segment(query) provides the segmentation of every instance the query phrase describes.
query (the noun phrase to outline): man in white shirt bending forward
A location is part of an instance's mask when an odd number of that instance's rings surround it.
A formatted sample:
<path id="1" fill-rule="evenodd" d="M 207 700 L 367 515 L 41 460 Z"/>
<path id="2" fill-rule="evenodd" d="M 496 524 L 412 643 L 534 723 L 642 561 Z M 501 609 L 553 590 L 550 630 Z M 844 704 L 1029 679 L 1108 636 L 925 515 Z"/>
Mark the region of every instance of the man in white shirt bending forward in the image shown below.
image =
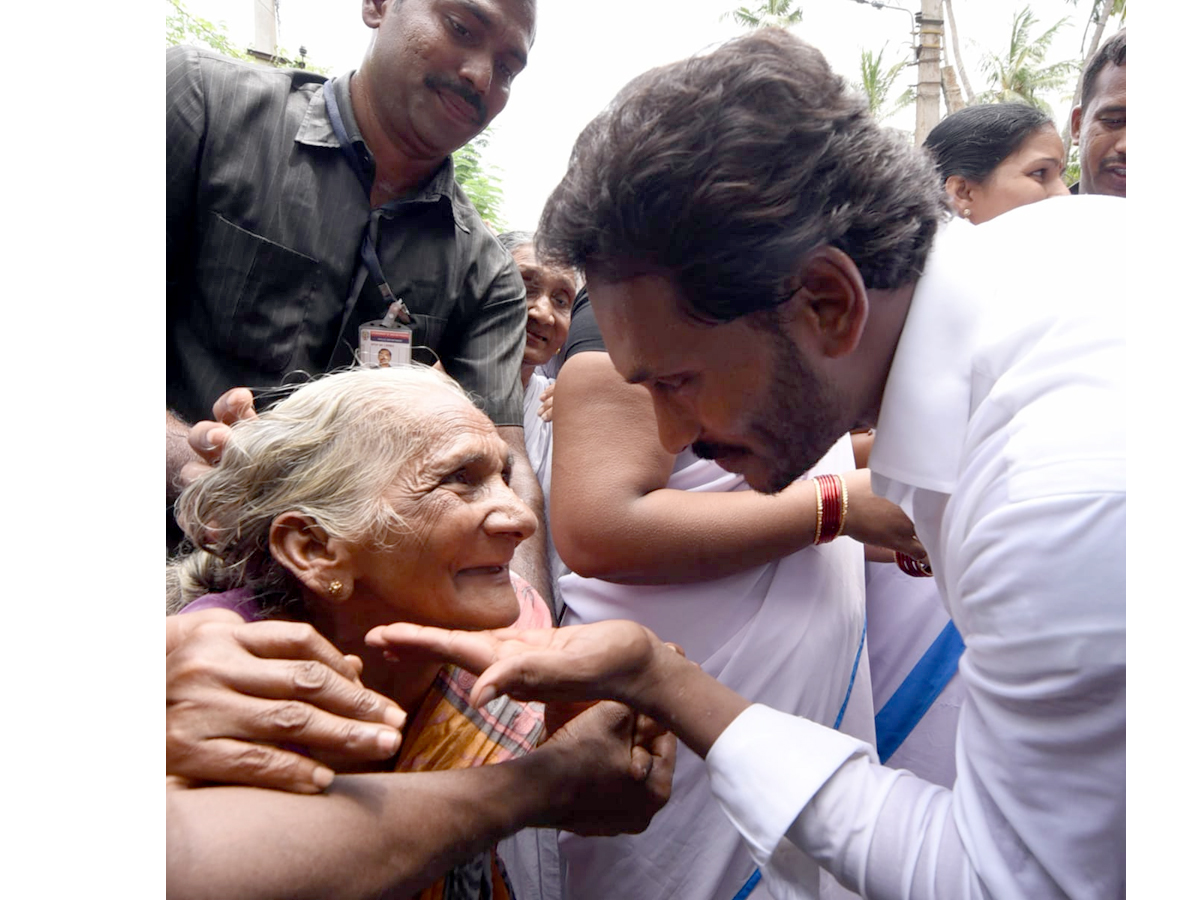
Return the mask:
<path id="1" fill-rule="evenodd" d="M 926 549 L 943 600 L 966 644 L 960 667 L 967 691 L 957 734 L 957 780 L 952 790 L 878 765 L 870 747 L 831 729 L 745 701 L 633 622 L 605 622 L 539 634 L 453 634 L 407 625 L 378 631 L 378 642 L 427 648 L 483 672 L 475 698 L 500 690 L 542 699 L 615 697 L 657 718 L 705 759 L 714 794 L 746 840 L 774 897 L 813 897 L 817 864 L 867 898 L 1115 898 L 1125 890 L 1125 558 L 1123 266 L 1083 268 L 1065 263 L 1123 243 L 1122 203 L 1107 197 L 1064 197 L 1024 207 L 979 228 L 947 221 L 936 176 L 919 151 L 879 128 L 815 49 L 782 32 L 762 31 L 635 79 L 579 137 L 567 175 L 551 197 L 541 228 L 546 256 L 584 268 L 598 321 L 617 371 L 651 391 L 662 444 L 672 452 L 696 445 L 761 491 L 780 491 L 852 428 L 874 425 L 873 489 L 908 512 Z"/>

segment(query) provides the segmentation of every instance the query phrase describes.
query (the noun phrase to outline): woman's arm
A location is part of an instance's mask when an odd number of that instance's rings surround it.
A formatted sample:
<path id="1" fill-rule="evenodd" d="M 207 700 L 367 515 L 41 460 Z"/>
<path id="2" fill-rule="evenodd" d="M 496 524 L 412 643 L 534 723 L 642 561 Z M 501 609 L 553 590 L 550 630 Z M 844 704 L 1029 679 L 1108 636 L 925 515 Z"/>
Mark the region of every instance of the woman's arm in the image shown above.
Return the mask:
<path id="1" fill-rule="evenodd" d="M 489 848 L 503 837 L 527 826 L 556 827 L 589 835 L 642 831 L 669 796 L 674 764 L 674 736 L 635 728 L 635 716 L 617 703 L 595 705 L 565 725 L 544 745 L 528 757 L 492 766 L 439 772 L 338 776 L 326 794 L 307 795 L 244 787 L 186 788 L 169 779 L 167 795 L 167 895 L 172 898 L 373 898 L 388 890 L 407 897 L 435 880 L 451 867 Z"/>
<path id="2" fill-rule="evenodd" d="M 660 445 L 651 399 L 646 389 L 624 382 L 604 352 L 582 352 L 571 357 L 563 367 L 556 385 L 551 519 L 556 549 L 567 566 L 580 575 L 624 583 L 685 583 L 715 579 L 778 559 L 812 544 L 816 521 L 815 487 L 811 482 L 798 481 L 775 496 L 752 492 L 690 492 L 666 488 L 675 458 Z M 885 544 L 924 557 L 907 518 L 898 508 L 870 493 L 868 472 L 845 474 L 850 499 L 845 533 L 865 542 Z"/>
<path id="3" fill-rule="evenodd" d="M 852 432 L 851 436 L 856 468 L 865 468 L 869 467 L 869 456 L 874 440 L 874 429 Z"/>

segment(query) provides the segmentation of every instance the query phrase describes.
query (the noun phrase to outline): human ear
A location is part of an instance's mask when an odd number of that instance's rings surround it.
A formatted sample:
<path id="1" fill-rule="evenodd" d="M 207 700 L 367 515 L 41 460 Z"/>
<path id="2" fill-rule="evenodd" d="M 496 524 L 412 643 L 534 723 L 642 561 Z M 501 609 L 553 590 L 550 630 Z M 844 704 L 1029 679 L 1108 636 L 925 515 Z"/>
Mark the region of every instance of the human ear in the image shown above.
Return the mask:
<path id="1" fill-rule="evenodd" d="M 866 323 L 868 308 L 866 289 L 857 265 L 842 251 L 830 245 L 823 245 L 808 255 L 800 265 L 794 283 L 800 285 L 787 303 L 796 321 L 808 329 L 810 339 L 815 337 L 819 351 L 828 358 L 837 358 L 852 352 L 858 345 Z"/>
<path id="2" fill-rule="evenodd" d="M 1082 106 L 1077 106 L 1072 109 L 1070 116 L 1070 133 L 1073 144 L 1078 144 L 1080 139 L 1083 109 Z"/>
<path id="3" fill-rule="evenodd" d="M 272 523 L 269 534 L 269 549 L 276 561 L 283 566 L 310 592 L 333 602 L 343 602 L 353 594 L 354 575 L 349 548 L 345 541 L 332 537 L 310 517 L 294 510 L 277 516 Z"/>
<path id="4" fill-rule="evenodd" d="M 379 27 L 382 21 L 384 12 L 384 6 L 387 0 L 362 0 L 362 17 L 365 24 L 370 28 L 375 29 Z"/>
<path id="5" fill-rule="evenodd" d="M 976 185 L 961 175 L 950 175 L 945 182 L 945 191 L 960 217 L 969 218 L 969 211 L 972 203 L 975 199 Z"/>

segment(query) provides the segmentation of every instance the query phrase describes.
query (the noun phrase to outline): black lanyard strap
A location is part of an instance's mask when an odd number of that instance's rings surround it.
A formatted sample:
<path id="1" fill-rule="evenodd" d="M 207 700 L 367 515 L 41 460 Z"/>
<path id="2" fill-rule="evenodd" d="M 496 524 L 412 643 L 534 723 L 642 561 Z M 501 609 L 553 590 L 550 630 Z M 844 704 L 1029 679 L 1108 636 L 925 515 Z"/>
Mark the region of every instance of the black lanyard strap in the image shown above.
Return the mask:
<path id="1" fill-rule="evenodd" d="M 412 321 L 411 314 L 401 298 L 396 296 L 387 282 L 377 252 L 378 235 L 382 209 L 372 209 L 367 227 L 364 232 L 360 248 L 360 258 L 389 308 L 388 318 L 408 324 Z M 323 94 L 330 121 L 339 143 L 339 147 L 359 179 L 369 198 L 372 184 L 372 178 L 348 135 L 341 116 L 332 81 L 326 81 L 323 87 Z M 362 286 L 363 278 L 357 277 L 346 303 L 346 315 L 347 319 Z"/>

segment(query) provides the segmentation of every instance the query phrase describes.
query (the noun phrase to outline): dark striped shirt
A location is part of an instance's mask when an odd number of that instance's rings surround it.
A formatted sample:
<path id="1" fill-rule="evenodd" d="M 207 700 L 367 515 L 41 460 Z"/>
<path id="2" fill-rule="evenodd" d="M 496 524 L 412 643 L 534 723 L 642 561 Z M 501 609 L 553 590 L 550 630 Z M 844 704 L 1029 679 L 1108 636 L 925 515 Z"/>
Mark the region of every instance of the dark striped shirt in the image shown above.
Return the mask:
<path id="1" fill-rule="evenodd" d="M 523 400 L 518 371 L 525 347 L 524 285 L 510 255 L 497 243 L 455 181 L 450 158 L 417 192 L 372 211 L 366 189 L 342 154 L 322 96 L 323 75 L 251 65 L 187 46 L 167 50 L 167 405 L 191 421 L 210 417 L 213 400 L 230 387 L 268 388 L 289 379 L 292 373 L 316 374 L 351 362 L 359 323 L 382 317 L 387 307 L 371 278 L 361 279 L 360 242 L 373 217 L 378 221 L 378 253 L 388 283 L 414 314 L 414 358 L 441 363 L 475 398 L 497 425 L 521 425 Z M 348 74 L 333 82 L 345 128 L 370 173 L 374 165 L 352 114 Z"/>

